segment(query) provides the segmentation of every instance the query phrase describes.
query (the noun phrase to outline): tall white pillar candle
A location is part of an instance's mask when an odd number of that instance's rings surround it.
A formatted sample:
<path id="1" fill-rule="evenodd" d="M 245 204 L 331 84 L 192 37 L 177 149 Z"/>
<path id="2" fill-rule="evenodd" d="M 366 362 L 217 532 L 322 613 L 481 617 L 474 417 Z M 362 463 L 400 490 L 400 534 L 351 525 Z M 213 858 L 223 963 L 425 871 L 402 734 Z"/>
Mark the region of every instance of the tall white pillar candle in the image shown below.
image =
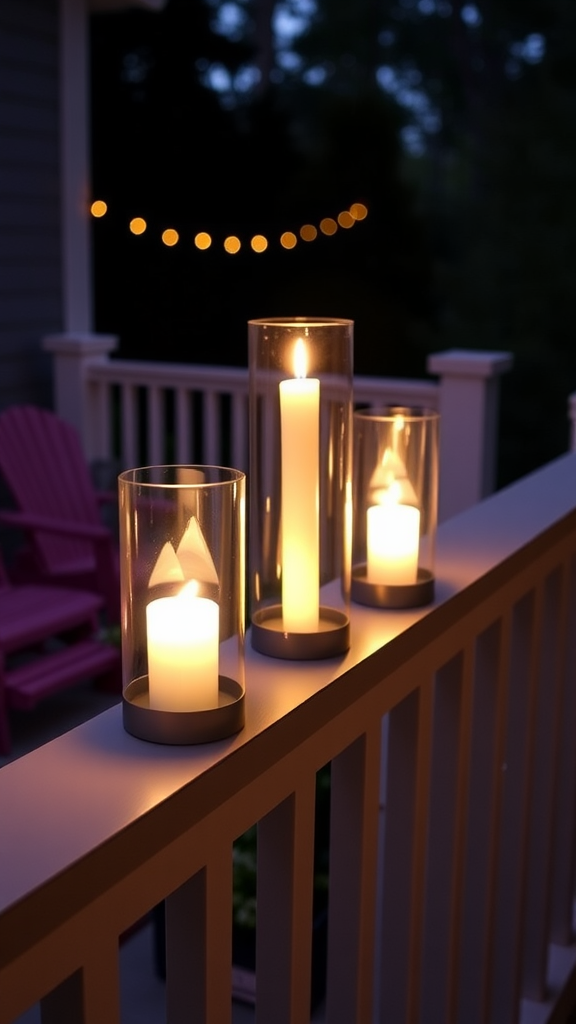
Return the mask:
<path id="1" fill-rule="evenodd" d="M 318 379 L 305 377 L 305 344 L 300 338 L 296 343 L 295 366 L 296 378 L 280 382 L 281 445 L 282 618 L 284 631 L 298 633 L 317 632 L 319 619 L 319 417 L 320 383 Z"/>
<path id="2" fill-rule="evenodd" d="M 418 508 L 389 501 L 367 508 L 367 581 L 370 583 L 392 585 L 409 585 L 417 582 L 419 542 L 420 512 Z"/>
<path id="3" fill-rule="evenodd" d="M 218 670 L 219 610 L 216 601 L 196 596 L 196 584 L 192 582 L 184 587 L 177 596 L 154 599 L 146 606 L 149 698 L 151 708 L 169 711 L 195 711 L 218 707 Z"/>

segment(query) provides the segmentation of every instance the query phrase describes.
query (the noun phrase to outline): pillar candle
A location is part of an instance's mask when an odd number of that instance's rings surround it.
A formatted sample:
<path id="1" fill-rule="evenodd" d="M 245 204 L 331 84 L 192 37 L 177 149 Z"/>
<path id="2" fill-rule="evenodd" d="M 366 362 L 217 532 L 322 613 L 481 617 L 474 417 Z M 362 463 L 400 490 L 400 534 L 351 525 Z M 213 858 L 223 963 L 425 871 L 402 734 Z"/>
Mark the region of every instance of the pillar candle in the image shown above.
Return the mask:
<path id="1" fill-rule="evenodd" d="M 146 608 L 149 696 L 151 708 L 170 711 L 194 711 L 218 707 L 218 672 L 219 610 L 216 601 L 196 596 L 196 585 L 192 580 L 176 596 L 159 598 L 150 602 Z"/>
<path id="2" fill-rule="evenodd" d="M 282 607 L 283 627 L 288 632 L 304 633 L 317 631 L 319 616 L 319 415 L 320 383 L 318 379 L 306 377 L 304 342 L 300 339 L 296 342 L 295 363 L 295 378 L 280 382 L 281 438 L 281 496 L 282 566 Z"/>
<path id="3" fill-rule="evenodd" d="M 419 540 L 420 512 L 417 508 L 391 501 L 386 502 L 369 507 L 367 511 L 367 581 L 371 583 L 391 585 L 407 585 L 417 583 Z"/>

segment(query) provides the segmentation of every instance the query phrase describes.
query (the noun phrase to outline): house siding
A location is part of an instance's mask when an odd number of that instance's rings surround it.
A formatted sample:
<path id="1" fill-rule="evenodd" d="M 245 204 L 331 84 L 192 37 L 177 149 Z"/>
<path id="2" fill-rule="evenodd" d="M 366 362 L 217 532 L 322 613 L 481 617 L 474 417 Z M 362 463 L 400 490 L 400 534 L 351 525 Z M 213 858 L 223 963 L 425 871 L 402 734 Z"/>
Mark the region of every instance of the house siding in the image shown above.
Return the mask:
<path id="1" fill-rule="evenodd" d="M 49 359 L 41 350 L 40 343 L 44 335 L 62 330 L 62 280 L 60 238 L 60 213 L 58 39 L 59 23 L 58 0 L 2 0 L 0 7 L 0 408 L 20 401 L 48 405 L 51 400 L 51 373 Z"/>

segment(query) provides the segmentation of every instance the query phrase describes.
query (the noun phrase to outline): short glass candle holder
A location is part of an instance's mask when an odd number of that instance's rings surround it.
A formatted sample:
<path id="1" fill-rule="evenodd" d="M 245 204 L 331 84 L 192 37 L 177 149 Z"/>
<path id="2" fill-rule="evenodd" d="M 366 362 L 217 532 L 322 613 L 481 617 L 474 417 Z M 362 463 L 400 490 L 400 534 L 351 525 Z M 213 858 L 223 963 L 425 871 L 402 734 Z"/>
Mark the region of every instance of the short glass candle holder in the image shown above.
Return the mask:
<path id="1" fill-rule="evenodd" d="M 203 743 L 223 738 L 240 730 L 244 724 L 245 550 L 245 474 L 235 469 L 209 466 L 154 466 L 128 470 L 119 475 L 122 663 L 123 669 L 123 725 L 128 732 L 142 739 L 167 744 Z"/>
<path id="2" fill-rule="evenodd" d="M 403 608 L 428 604 L 434 598 L 434 566 L 437 523 L 439 414 L 433 410 L 396 406 L 389 406 L 376 410 L 354 412 L 353 538 L 351 595 L 355 603 L 385 608 Z"/>
<path id="3" fill-rule="evenodd" d="M 350 595 L 353 321 L 341 319 L 296 317 L 248 321 L 250 388 L 250 497 L 249 501 L 251 634 L 251 646 L 260 653 L 279 658 L 312 660 L 340 655 L 349 648 L 349 609 Z"/>

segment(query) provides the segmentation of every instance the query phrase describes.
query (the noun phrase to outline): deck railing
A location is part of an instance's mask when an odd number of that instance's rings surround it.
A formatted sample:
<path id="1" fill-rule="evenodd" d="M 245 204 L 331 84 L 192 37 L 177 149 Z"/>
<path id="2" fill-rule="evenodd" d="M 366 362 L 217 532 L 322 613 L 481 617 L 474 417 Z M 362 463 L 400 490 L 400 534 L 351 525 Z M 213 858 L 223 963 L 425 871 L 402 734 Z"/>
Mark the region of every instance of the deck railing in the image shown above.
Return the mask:
<path id="1" fill-rule="evenodd" d="M 246 650 L 246 726 L 235 738 L 203 746 L 175 748 L 141 742 L 124 732 L 118 706 L 0 770 L 0 1024 L 6 1024 L 37 1000 L 42 1000 L 43 1024 L 119 1024 L 119 935 L 165 898 L 167 903 L 167 1024 L 230 1024 L 231 1009 L 232 849 L 236 837 L 258 822 L 256 1016 L 258 1024 L 306 1024 L 309 1020 L 316 776 L 323 765 L 331 765 L 326 1024 L 540 1024 L 564 1021 L 563 1010 L 575 993 L 576 949 L 572 924 L 576 855 L 576 454 L 568 454 L 440 526 L 438 538 L 436 599 L 426 608 L 391 612 L 352 606 L 350 652 L 340 659 L 311 663 L 277 661 Z"/>
<path id="2" fill-rule="evenodd" d="M 89 461 L 114 460 L 124 468 L 147 464 L 180 463 L 225 464 L 246 471 L 248 458 L 248 369 L 114 359 L 109 357 L 118 342 L 114 337 L 94 335 L 59 335 L 46 338 L 43 345 L 54 357 L 55 409 L 78 428 Z M 417 380 L 355 376 L 354 401 L 359 406 L 394 404 L 425 406 L 441 412 L 439 519 L 446 519 L 491 493 L 495 487 L 499 401 L 499 376 L 511 367 L 511 355 L 504 352 L 476 352 L 455 350 L 434 355 L 427 361 L 431 379 Z"/>

